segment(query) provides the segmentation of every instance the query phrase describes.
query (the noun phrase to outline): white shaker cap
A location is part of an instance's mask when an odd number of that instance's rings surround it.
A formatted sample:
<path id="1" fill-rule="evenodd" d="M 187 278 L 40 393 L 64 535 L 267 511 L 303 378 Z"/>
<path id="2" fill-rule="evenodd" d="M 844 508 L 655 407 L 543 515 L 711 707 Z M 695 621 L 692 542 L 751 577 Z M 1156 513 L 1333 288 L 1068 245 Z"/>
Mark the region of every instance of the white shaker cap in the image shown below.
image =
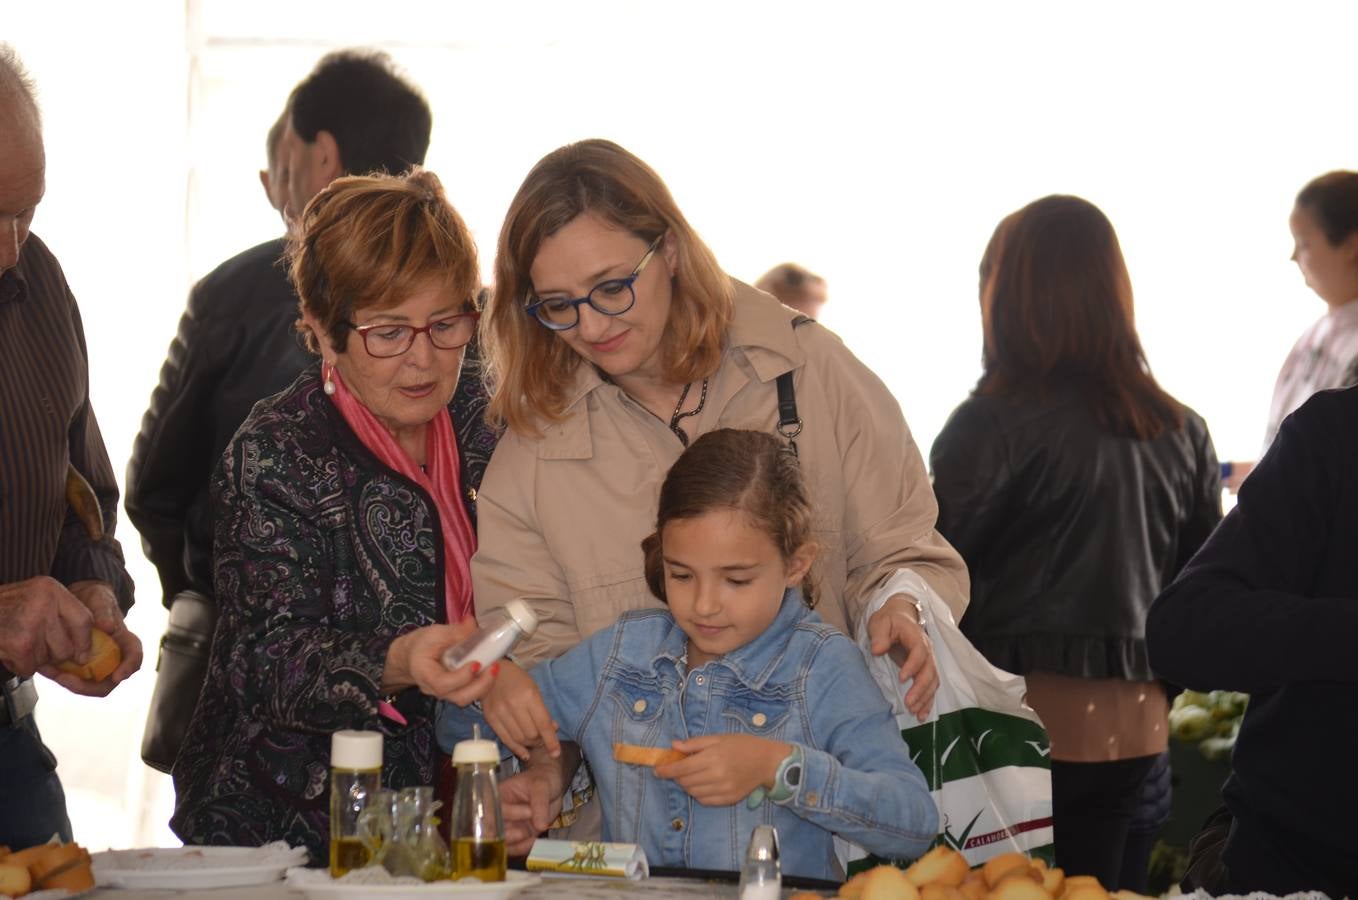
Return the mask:
<path id="1" fill-rule="evenodd" d="M 332 768 L 359 770 L 381 769 L 383 762 L 383 735 L 377 731 L 341 730 L 332 734 L 331 755 L 331 764 Z"/>
<path id="2" fill-rule="evenodd" d="M 524 601 L 520 599 L 515 599 L 507 602 L 505 608 L 506 612 L 515 622 L 523 632 L 525 636 L 533 634 L 538 624 L 538 618 L 530 606 Z"/>

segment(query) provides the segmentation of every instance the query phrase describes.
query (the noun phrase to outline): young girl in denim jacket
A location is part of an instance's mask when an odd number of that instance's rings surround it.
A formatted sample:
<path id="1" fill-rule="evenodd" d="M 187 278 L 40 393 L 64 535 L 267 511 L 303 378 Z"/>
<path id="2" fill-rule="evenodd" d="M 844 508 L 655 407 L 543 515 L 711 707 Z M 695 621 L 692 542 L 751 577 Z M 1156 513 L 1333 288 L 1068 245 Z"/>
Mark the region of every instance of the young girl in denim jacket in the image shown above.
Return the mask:
<path id="1" fill-rule="evenodd" d="M 545 741 L 554 746 L 556 735 L 542 735 L 539 722 L 554 721 L 561 739 L 578 743 L 590 765 L 603 809 L 603 839 L 640 844 L 653 865 L 736 870 L 754 825 L 773 824 L 779 834 L 785 872 L 826 878 L 838 876 L 831 835 L 839 835 L 885 857 L 909 858 L 921 855 L 938 832 L 938 813 L 920 770 L 911 762 L 896 723 L 854 643 L 814 614 L 809 571 L 815 556 L 810 510 L 795 456 L 768 433 L 722 429 L 701 436 L 674 464 L 662 486 L 655 532 L 643 542 L 647 584 L 669 608 L 633 611 L 561 656 L 531 670 L 546 710 L 526 708 L 500 730 L 500 738 L 518 753 Z M 687 758 L 650 768 L 614 760 L 614 743 L 678 749 Z"/>

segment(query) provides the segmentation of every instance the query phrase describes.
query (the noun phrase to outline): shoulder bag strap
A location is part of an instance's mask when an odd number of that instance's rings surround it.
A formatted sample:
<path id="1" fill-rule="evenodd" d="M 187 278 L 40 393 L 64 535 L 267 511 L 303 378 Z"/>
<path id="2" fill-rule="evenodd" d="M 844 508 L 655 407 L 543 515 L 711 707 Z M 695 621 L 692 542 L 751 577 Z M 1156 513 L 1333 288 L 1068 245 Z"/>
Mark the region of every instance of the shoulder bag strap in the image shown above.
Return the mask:
<path id="1" fill-rule="evenodd" d="M 793 371 L 789 371 L 777 377 L 776 382 L 779 416 L 777 427 L 779 433 L 788 443 L 787 449 L 795 458 L 798 454 L 795 438 L 803 431 L 803 423 L 797 412 L 793 375 Z M 791 325 L 794 330 L 804 324 L 814 321 L 809 316 L 799 315 L 792 320 Z"/>

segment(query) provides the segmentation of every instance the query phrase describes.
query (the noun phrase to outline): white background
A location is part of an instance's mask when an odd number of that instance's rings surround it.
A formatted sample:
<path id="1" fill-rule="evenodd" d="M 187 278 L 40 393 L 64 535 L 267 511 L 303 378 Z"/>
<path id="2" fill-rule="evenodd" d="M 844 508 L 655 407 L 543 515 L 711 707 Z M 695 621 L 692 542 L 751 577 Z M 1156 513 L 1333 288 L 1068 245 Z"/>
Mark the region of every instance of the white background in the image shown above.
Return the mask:
<path id="1" fill-rule="evenodd" d="M 1222 458 L 1251 458 L 1257 452 L 1274 375 L 1293 339 L 1323 308 L 1289 262 L 1288 214 L 1297 189 L 1330 168 L 1358 168 L 1358 118 L 1353 115 L 1352 68 L 1358 6 L 1337 2 L 814 3 L 695 0 L 680 5 L 602 0 L 503 2 L 305 0 L 0 0 L 0 39 L 14 43 L 40 84 L 48 152 L 48 192 L 34 227 L 61 259 L 82 306 L 91 354 L 92 394 L 115 468 L 121 473 L 191 282 L 227 257 L 280 231 L 256 181 L 266 134 L 291 88 L 326 50 L 353 44 L 384 46 L 425 90 L 436 112 L 430 163 L 477 234 L 488 274 L 502 211 L 533 161 L 563 142 L 596 135 L 615 139 L 654 165 L 728 271 L 747 280 L 790 258 L 826 276 L 831 298 L 822 316 L 896 393 L 923 451 L 980 372 L 975 265 L 998 219 L 1049 192 L 1077 193 L 1103 207 L 1119 231 L 1133 278 L 1142 341 L 1161 384 L 1207 417 Z M 140 593 L 130 622 L 149 651 L 146 669 L 104 701 L 78 699 L 45 682 L 39 720 L 60 758 L 77 838 L 92 848 L 170 843 L 166 781 L 140 764 L 137 751 L 163 619 L 155 577 L 126 523 L 119 531 Z"/>

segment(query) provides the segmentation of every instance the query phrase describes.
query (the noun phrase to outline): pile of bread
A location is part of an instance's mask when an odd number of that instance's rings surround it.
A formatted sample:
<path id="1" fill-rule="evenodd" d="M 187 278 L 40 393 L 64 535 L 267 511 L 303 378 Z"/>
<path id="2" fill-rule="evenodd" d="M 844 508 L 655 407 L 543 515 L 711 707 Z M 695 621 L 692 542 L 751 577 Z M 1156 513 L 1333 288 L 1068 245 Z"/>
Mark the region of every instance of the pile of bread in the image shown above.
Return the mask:
<path id="1" fill-rule="evenodd" d="M 1048 866 L 1044 860 L 1015 852 L 998 855 L 973 871 L 961 853 L 941 845 L 930 851 L 905 870 L 883 864 L 853 876 L 840 888 L 837 896 L 851 900 L 1111 900 L 1148 900 L 1140 895 L 1126 891 L 1107 892 L 1093 876 L 1065 876 L 1062 869 Z M 820 896 L 812 893 L 797 893 L 789 900 L 811 900 Z"/>
<path id="2" fill-rule="evenodd" d="M 0 894 L 18 898 L 32 891 L 62 889 L 77 892 L 91 889 L 95 885 L 89 852 L 75 842 L 67 844 L 48 843 L 11 853 L 8 847 L 0 846 Z"/>

